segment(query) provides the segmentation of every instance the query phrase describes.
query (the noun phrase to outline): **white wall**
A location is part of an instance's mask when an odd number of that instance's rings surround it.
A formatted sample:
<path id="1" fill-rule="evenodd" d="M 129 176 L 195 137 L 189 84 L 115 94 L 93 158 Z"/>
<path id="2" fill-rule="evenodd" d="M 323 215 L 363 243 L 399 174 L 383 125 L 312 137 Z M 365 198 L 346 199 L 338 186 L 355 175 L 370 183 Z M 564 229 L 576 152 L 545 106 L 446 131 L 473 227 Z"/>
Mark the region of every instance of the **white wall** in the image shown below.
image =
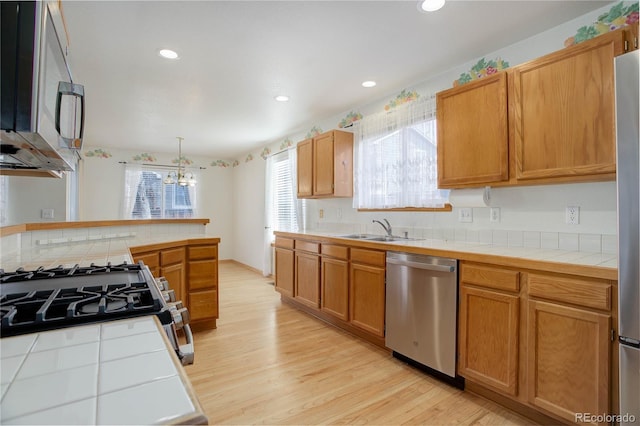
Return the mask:
<path id="1" fill-rule="evenodd" d="M 233 186 L 233 213 L 234 217 L 233 228 L 233 236 L 235 243 L 233 258 L 242 263 L 262 271 L 264 258 L 264 222 L 265 167 L 266 161 L 259 156 L 254 156 L 253 160 L 244 163 L 233 170 L 234 179 Z"/>
<path id="2" fill-rule="evenodd" d="M 8 177 L 8 186 L 7 193 L 1 195 L 7 198 L 7 225 L 24 223 L 52 221 L 66 221 L 66 177 L 60 178 L 26 177 Z M 54 219 L 43 219 L 41 216 L 42 209 L 54 209 Z"/>
<path id="3" fill-rule="evenodd" d="M 98 149 L 86 144 L 80 170 L 80 221 L 125 219 L 123 209 L 124 173 L 125 165 L 120 162 L 134 163 L 141 162 L 133 159 L 140 151 L 132 151 L 103 149 L 110 156 L 90 156 L 86 154 Z M 198 209 L 197 218 L 207 218 L 211 221 L 206 227 L 208 235 L 220 237 L 219 255 L 221 259 L 233 258 L 235 241 L 233 233 L 233 177 L 232 168 L 212 166 L 213 159 L 201 157 L 191 157 L 187 153 L 186 157 L 192 160 L 195 167 L 204 167 L 204 170 L 195 170 L 198 175 L 198 183 L 196 187 L 199 211 Z M 171 161 L 177 154 L 152 154 L 156 160 L 153 164 L 172 165 Z"/>

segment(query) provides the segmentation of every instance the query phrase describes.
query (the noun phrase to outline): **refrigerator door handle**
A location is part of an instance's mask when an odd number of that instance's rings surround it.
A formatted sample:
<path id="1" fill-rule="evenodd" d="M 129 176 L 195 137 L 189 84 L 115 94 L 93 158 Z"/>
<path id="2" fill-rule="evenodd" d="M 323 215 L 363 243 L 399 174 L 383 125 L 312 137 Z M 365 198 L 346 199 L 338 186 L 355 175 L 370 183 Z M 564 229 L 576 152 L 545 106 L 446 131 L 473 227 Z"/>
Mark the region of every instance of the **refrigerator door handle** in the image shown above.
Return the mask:
<path id="1" fill-rule="evenodd" d="M 640 349 L 640 341 L 629 337 L 623 336 L 619 336 L 619 341 L 621 344 L 635 348 Z"/>

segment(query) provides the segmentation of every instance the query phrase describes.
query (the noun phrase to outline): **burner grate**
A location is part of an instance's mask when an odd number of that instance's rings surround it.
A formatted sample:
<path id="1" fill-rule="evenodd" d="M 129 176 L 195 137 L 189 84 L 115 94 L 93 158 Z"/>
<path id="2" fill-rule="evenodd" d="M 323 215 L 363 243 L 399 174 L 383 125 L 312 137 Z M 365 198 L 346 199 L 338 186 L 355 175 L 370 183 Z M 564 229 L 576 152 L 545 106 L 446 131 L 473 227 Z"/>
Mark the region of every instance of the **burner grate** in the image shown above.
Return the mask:
<path id="1" fill-rule="evenodd" d="M 47 269 L 39 268 L 33 271 L 17 270 L 9 275 L 0 270 L 0 279 L 8 278 L 0 284 L 0 321 L 2 336 L 6 336 L 107 320 L 159 313 L 165 308 L 162 296 L 147 268 L 142 264 L 129 264 L 97 266 L 65 268 L 60 267 Z"/>

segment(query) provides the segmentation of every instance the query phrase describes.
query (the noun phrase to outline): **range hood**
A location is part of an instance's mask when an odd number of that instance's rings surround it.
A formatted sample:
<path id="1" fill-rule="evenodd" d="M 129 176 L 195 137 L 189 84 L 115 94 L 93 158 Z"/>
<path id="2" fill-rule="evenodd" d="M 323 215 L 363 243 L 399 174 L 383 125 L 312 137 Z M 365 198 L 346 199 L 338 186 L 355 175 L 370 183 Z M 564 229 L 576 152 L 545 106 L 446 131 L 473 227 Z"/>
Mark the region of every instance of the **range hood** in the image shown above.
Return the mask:
<path id="1" fill-rule="evenodd" d="M 68 41 L 59 1 L 19 2 L 2 2 L 0 4 L 1 12 L 1 38 L 2 48 L 0 62 L 2 74 L 0 96 L 1 100 L 0 137 L 0 175 L 13 175 L 59 177 L 66 171 L 74 171 L 78 162 L 84 127 L 84 86 L 74 83 L 67 61 L 67 51 Z"/>

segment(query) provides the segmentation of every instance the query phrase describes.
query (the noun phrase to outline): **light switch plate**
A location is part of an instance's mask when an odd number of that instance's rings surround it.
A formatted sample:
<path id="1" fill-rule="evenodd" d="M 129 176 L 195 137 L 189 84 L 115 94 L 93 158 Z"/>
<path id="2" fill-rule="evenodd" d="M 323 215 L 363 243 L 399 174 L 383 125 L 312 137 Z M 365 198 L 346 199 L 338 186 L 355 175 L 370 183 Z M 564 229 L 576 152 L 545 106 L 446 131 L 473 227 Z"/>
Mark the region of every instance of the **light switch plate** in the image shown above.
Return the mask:
<path id="1" fill-rule="evenodd" d="M 41 212 L 41 217 L 44 219 L 54 219 L 54 209 L 42 209 Z"/>
<path id="2" fill-rule="evenodd" d="M 472 208 L 461 208 L 459 211 L 458 218 L 459 222 L 464 222 L 468 223 L 473 222 L 473 212 Z"/>

